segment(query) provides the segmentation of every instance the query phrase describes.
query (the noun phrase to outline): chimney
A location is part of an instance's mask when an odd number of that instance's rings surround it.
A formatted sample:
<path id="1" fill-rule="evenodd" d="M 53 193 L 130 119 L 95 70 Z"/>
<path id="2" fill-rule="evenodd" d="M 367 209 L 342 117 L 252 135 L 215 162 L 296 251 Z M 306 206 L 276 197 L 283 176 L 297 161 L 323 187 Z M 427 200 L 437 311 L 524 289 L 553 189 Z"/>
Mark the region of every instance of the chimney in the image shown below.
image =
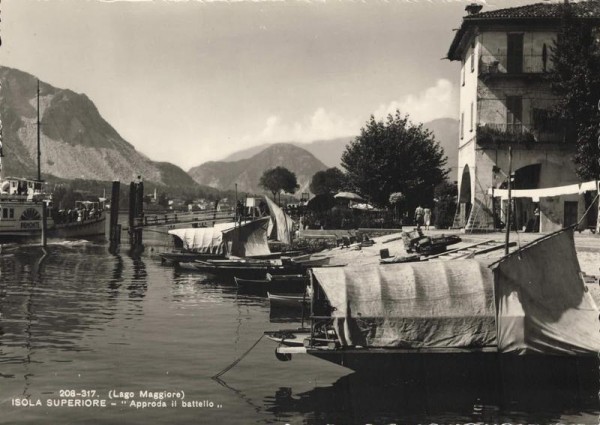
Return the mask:
<path id="1" fill-rule="evenodd" d="M 474 3 L 472 3 L 467 6 L 466 6 L 465 10 L 467 11 L 468 15 L 472 15 L 478 13 L 483 7 L 484 6 Z"/>

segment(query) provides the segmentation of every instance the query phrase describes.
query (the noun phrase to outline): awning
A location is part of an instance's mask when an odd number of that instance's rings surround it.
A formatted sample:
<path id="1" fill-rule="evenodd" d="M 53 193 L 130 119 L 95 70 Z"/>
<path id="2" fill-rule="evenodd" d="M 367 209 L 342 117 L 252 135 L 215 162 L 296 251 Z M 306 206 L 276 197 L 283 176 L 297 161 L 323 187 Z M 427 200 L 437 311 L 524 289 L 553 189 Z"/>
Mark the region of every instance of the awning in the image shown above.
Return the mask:
<path id="1" fill-rule="evenodd" d="M 174 237 L 179 238 L 182 242 L 183 249 L 192 252 L 220 255 L 227 255 L 227 247 L 226 243 L 223 239 L 223 234 L 222 230 L 216 227 L 208 227 L 206 228 L 190 228 L 169 230 L 168 233 Z M 232 227 L 233 227 L 233 223 L 226 223 Z"/>
<path id="2" fill-rule="evenodd" d="M 576 194 L 580 194 L 585 192 L 598 190 L 597 181 L 590 181 L 584 183 L 548 188 L 518 190 L 520 189 L 511 190 L 511 198 L 531 198 L 537 201 L 543 197 L 549 197 Z M 488 194 L 503 199 L 508 199 L 508 189 L 488 189 Z"/>

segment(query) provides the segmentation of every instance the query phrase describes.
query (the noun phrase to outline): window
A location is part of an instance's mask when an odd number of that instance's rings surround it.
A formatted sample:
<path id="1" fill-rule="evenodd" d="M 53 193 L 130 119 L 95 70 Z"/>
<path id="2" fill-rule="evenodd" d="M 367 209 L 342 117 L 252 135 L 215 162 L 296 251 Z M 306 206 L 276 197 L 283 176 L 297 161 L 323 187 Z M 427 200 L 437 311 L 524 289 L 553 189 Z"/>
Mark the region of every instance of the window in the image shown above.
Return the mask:
<path id="1" fill-rule="evenodd" d="M 544 43 L 542 49 L 542 62 L 543 72 L 547 72 L 547 48 L 546 43 Z"/>
<path id="2" fill-rule="evenodd" d="M 475 41 L 473 41 L 471 47 L 471 71 L 473 74 L 475 67 Z"/>
<path id="3" fill-rule="evenodd" d="M 462 140 L 464 137 L 464 113 L 465 112 L 461 113 L 460 122 L 460 139 Z"/>
<path id="4" fill-rule="evenodd" d="M 506 96 L 506 105 L 507 111 L 506 115 L 507 123 L 507 132 L 512 133 L 521 133 L 522 125 L 522 96 Z"/>
<path id="5" fill-rule="evenodd" d="M 14 208 L 10 208 L 9 213 L 9 218 L 14 219 Z"/>
<path id="6" fill-rule="evenodd" d="M 474 103 L 472 102 L 470 106 L 470 131 L 472 132 L 474 128 Z"/>
<path id="7" fill-rule="evenodd" d="M 8 218 L 8 208 L 3 208 L 2 211 L 2 218 L 4 219 Z"/>
<path id="8" fill-rule="evenodd" d="M 523 33 L 520 34 L 507 34 L 507 73 L 523 73 Z"/>

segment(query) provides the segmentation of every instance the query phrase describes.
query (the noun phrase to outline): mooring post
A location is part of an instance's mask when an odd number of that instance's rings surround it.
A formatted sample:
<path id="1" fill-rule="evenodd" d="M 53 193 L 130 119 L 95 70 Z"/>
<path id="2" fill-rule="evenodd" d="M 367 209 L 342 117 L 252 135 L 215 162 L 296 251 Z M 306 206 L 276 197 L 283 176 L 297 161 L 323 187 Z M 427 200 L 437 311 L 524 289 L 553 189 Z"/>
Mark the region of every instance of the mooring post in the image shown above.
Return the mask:
<path id="1" fill-rule="evenodd" d="M 41 242 L 41 246 L 46 248 L 47 244 L 47 206 L 45 201 L 43 201 L 42 204 L 42 223 Z"/>
<path id="2" fill-rule="evenodd" d="M 110 218 L 109 239 L 111 243 L 120 243 L 120 229 L 118 223 L 119 202 L 120 188 L 120 181 L 113 181 L 112 186 L 111 199 Z"/>
<path id="3" fill-rule="evenodd" d="M 138 181 L 134 182 L 131 182 L 130 186 L 129 203 L 129 234 L 130 244 L 133 246 L 141 246 L 142 242 L 143 214 L 143 183 L 138 175 Z"/>

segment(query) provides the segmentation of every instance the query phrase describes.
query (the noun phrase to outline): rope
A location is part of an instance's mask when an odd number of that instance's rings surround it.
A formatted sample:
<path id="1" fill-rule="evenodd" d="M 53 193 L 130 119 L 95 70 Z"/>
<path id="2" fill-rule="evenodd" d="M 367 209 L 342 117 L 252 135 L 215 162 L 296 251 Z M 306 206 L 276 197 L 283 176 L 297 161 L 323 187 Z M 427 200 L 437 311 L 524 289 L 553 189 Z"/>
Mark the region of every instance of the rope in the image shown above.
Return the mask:
<path id="1" fill-rule="evenodd" d="M 228 366 L 215 375 L 211 377 L 212 379 L 217 380 L 223 375 L 226 373 L 238 364 L 243 358 L 249 354 L 262 339 L 264 337 L 264 333 L 245 353 Z"/>
<path id="2" fill-rule="evenodd" d="M 597 200 L 600 195 L 600 193 L 598 193 L 594 199 L 590 204 L 590 205 L 586 211 L 584 213 L 581 218 L 577 223 L 577 227 L 579 227 L 579 226 L 590 210 L 594 205 L 596 200 Z"/>

